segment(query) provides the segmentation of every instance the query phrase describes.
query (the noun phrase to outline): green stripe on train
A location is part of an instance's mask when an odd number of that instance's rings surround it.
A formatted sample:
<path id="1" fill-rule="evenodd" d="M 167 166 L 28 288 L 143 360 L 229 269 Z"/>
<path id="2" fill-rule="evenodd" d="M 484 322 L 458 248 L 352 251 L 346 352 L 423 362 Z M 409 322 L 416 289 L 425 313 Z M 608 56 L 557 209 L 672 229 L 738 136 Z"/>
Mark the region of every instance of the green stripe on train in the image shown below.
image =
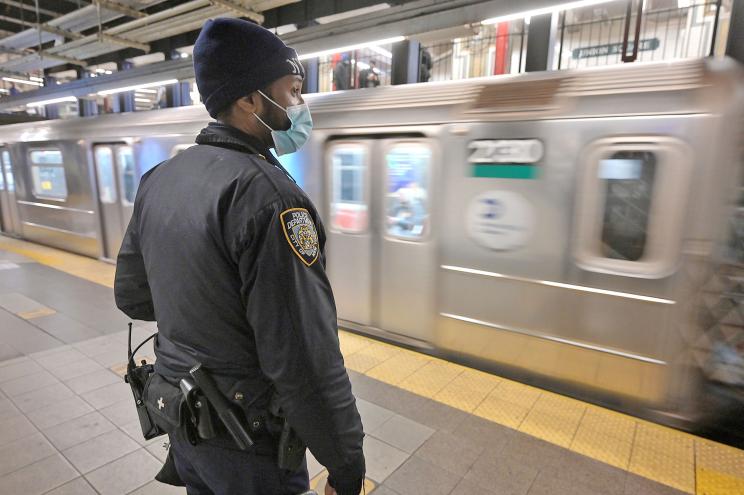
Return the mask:
<path id="1" fill-rule="evenodd" d="M 533 165 L 519 165 L 483 164 L 473 165 L 472 176 L 480 178 L 494 178 L 517 179 L 535 179 L 537 176 L 537 167 Z"/>

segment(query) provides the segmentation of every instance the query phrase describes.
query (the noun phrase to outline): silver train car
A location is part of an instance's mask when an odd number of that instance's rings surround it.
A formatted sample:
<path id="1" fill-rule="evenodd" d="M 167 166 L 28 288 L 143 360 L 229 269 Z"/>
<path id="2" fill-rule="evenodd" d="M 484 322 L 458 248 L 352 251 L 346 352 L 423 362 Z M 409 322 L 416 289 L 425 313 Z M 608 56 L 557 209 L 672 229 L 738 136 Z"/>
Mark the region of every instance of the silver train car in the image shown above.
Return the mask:
<path id="1" fill-rule="evenodd" d="M 689 427 L 730 400 L 741 398 L 744 381 L 744 330 L 740 311 L 744 229 L 739 201 L 744 161 L 744 80 L 740 66 L 729 60 L 695 60 L 388 87 L 306 96 L 316 124 L 311 140 L 300 152 L 281 159 L 318 206 L 328 229 L 328 272 L 336 296 L 340 326 L 474 364 L 537 385 L 678 426 Z M 131 212 L 139 177 L 153 166 L 189 146 L 209 118 L 202 106 L 149 112 L 11 125 L 0 128 L 0 155 L 5 173 L 0 205 L 4 233 L 101 259 L 114 260 Z M 711 390 L 723 390 L 726 400 L 710 408 Z"/>

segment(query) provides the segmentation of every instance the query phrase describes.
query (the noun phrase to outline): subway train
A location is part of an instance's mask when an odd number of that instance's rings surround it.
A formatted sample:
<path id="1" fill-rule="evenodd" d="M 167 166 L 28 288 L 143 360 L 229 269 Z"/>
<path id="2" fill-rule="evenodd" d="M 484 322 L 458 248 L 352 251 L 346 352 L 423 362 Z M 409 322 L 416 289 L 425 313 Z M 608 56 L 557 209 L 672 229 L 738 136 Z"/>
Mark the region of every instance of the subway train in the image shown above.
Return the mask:
<path id="1" fill-rule="evenodd" d="M 327 231 L 327 271 L 334 290 L 340 326 L 668 424 L 692 429 L 729 407 L 744 402 L 744 332 L 741 301 L 744 296 L 744 203 L 740 203 L 744 157 L 744 71 L 734 61 L 706 59 L 515 75 L 306 95 L 315 122 L 311 140 L 297 153 L 279 158 L 320 209 Z M 0 130 L 0 157 L 5 172 L 0 199 L 4 234 L 106 260 L 114 260 L 131 212 L 140 176 L 152 167 L 189 146 L 209 118 L 203 106 L 3 126 Z"/>

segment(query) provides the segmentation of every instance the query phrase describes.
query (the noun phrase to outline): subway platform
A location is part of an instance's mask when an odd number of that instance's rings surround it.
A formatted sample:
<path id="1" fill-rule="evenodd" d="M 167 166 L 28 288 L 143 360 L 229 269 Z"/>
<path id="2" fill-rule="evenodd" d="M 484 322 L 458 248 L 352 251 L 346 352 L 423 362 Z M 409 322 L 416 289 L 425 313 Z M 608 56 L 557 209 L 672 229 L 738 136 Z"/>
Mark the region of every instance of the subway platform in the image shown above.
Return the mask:
<path id="1" fill-rule="evenodd" d="M 601 495 L 744 494 L 744 451 L 436 358 L 342 331 L 340 341 L 366 431 L 365 448 L 368 470 L 366 492 L 378 495 Z M 128 386 L 122 380 L 126 360 L 127 318 L 113 306 L 113 265 L 0 236 L 0 495 L 184 494 L 186 490 L 163 485 L 153 480 L 168 450 L 163 438 L 143 441 Z M 324 468 L 309 457 L 311 484 L 322 492 L 325 476 Z M 153 323 L 136 322 L 133 341 L 141 340 L 156 330 Z M 148 344 L 139 355 L 149 361 L 155 358 Z"/>

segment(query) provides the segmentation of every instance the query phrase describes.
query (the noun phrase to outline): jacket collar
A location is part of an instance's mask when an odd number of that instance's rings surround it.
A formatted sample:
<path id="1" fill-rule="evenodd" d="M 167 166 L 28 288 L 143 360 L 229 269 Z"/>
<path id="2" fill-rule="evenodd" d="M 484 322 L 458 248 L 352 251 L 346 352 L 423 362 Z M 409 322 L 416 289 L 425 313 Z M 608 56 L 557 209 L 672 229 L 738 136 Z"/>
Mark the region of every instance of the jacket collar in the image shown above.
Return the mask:
<path id="1" fill-rule="evenodd" d="M 282 171 L 295 183 L 294 179 L 269 150 L 259 139 L 231 126 L 216 121 L 209 123 L 207 127 L 201 130 L 195 141 L 198 145 L 210 145 L 232 149 L 246 153 L 258 155 Z"/>
<path id="2" fill-rule="evenodd" d="M 215 121 L 209 123 L 207 127 L 203 128 L 200 132 L 195 141 L 198 144 L 212 145 L 236 150 L 252 154 L 259 154 L 272 164 L 276 164 L 276 160 L 269 150 L 259 139 L 244 132 L 236 128 L 220 122 Z"/>

